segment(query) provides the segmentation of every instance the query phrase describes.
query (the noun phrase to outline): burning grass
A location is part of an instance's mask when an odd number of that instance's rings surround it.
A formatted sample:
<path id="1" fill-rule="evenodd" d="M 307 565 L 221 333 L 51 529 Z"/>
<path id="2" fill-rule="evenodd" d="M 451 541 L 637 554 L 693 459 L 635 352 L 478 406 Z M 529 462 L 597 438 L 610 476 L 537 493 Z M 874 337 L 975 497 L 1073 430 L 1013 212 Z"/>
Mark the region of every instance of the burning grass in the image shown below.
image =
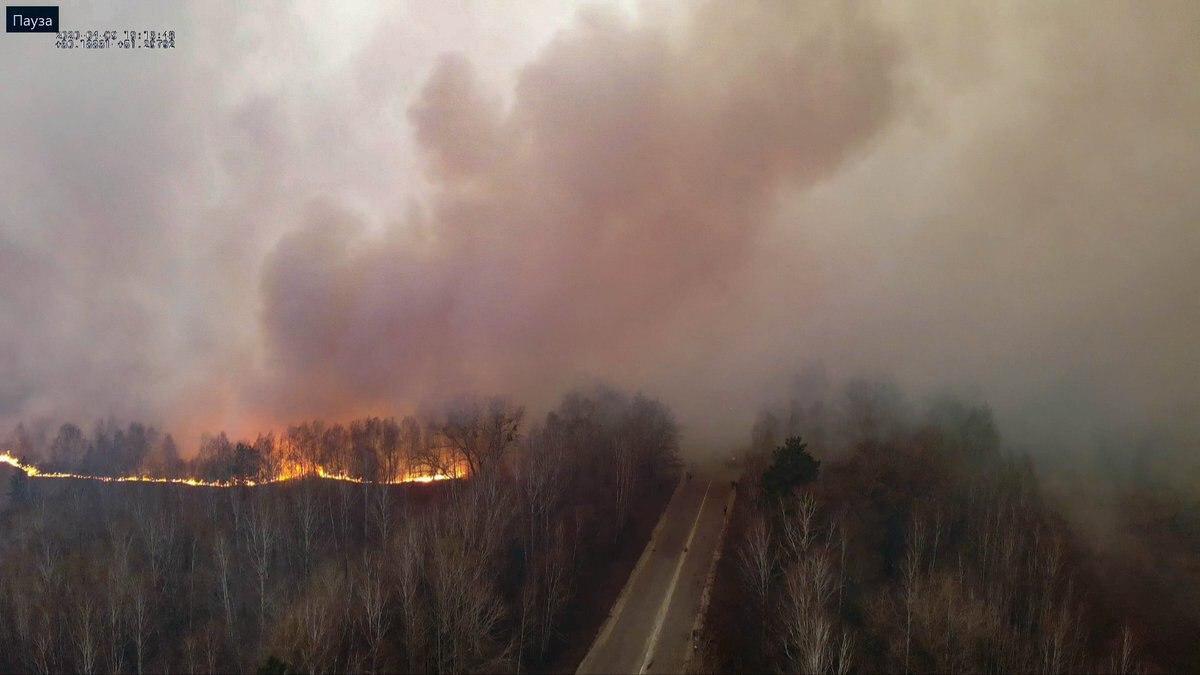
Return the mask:
<path id="1" fill-rule="evenodd" d="M 10 465 L 31 478 L 46 479 L 69 479 L 104 482 L 128 483 L 154 483 L 216 488 L 250 487 L 280 483 L 308 477 L 361 484 L 369 483 L 391 485 L 409 483 L 426 483 L 467 477 L 467 470 L 465 462 L 452 462 L 447 470 L 409 470 L 399 474 L 372 480 L 328 469 L 318 464 L 306 465 L 299 463 L 288 463 L 281 466 L 277 472 L 260 478 L 235 478 L 227 480 L 208 480 L 195 476 L 172 477 L 141 474 L 114 476 L 96 475 L 69 472 L 45 471 L 33 464 L 24 462 L 8 451 L 0 452 L 0 464 Z"/>

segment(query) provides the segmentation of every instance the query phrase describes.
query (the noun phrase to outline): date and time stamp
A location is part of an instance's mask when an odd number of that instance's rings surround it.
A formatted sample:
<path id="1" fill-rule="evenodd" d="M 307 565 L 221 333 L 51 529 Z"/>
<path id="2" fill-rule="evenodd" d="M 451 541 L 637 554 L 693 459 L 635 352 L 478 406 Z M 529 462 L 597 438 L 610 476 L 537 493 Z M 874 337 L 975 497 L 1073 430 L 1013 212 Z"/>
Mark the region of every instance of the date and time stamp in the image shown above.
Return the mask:
<path id="1" fill-rule="evenodd" d="M 59 21 L 59 8 L 55 6 L 7 6 L 5 13 L 5 33 L 51 33 L 55 35 L 54 48 L 66 50 L 105 50 L 109 49 L 126 50 L 168 50 L 176 48 L 176 34 L 175 30 L 151 29 L 86 30 L 62 30 Z"/>
<path id="2" fill-rule="evenodd" d="M 59 49 L 172 49 L 176 47 L 176 34 L 174 30 L 90 30 L 76 31 L 61 31 L 56 34 L 55 47 Z"/>

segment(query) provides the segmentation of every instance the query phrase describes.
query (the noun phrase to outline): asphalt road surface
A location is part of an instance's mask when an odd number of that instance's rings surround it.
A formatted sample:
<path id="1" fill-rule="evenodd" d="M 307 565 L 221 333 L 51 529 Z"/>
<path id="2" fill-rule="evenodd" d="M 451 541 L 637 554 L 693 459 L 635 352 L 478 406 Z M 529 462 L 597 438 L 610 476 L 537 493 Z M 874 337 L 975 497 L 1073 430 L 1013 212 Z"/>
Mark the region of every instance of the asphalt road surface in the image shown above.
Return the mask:
<path id="1" fill-rule="evenodd" d="M 718 542 L 724 519 L 724 513 L 731 491 L 732 472 L 713 470 L 695 474 L 681 484 L 670 501 L 652 537 L 579 669 L 579 673 L 681 673 L 692 643 L 692 633 L 699 610 L 703 588 Z"/>

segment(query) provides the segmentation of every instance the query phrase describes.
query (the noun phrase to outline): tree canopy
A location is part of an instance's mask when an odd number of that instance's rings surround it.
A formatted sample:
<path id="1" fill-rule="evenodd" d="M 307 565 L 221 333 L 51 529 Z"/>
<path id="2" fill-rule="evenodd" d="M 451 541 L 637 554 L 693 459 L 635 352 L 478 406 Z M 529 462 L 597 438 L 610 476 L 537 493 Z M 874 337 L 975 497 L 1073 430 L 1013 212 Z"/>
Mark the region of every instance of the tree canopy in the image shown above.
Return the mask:
<path id="1" fill-rule="evenodd" d="M 813 458 L 807 451 L 807 445 L 798 435 L 786 439 L 785 443 L 774 451 L 772 464 L 765 471 L 762 478 L 763 491 L 767 496 L 778 497 L 789 494 L 794 488 L 802 486 L 814 480 L 818 474 L 820 461 Z"/>

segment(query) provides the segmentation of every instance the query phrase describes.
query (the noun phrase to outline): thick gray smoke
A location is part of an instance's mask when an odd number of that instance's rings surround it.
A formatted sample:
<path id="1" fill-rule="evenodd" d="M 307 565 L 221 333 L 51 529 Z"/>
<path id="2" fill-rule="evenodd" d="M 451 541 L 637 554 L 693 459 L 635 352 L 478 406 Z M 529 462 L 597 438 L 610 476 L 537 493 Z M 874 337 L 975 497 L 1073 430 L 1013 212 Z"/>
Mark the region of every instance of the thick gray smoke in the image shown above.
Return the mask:
<path id="1" fill-rule="evenodd" d="M 1200 6 L 1167 3 L 1024 3 L 704 2 L 626 10 L 551 3 L 349 5 L 335 24 L 312 3 L 234 12 L 204 2 L 156 20 L 175 24 L 186 46 L 171 55 L 66 54 L 5 39 L 3 76 L 0 187 L 0 421 L 135 416 L 188 435 L 218 426 L 246 432 L 308 416 L 332 417 L 400 409 L 467 390 L 509 394 L 538 406 L 568 387 L 597 377 L 657 395 L 678 411 L 691 445 L 744 443 L 756 410 L 779 396 L 797 366 L 821 360 L 835 376 L 885 374 L 915 391 L 963 390 L 993 402 L 1002 425 L 1047 448 L 1095 443 L 1106 432 L 1153 429 L 1192 453 L 1200 436 L 1200 190 L 1200 46 L 1194 38 Z"/>
<path id="2" fill-rule="evenodd" d="M 441 58 L 408 113 L 429 168 L 430 194 L 421 214 L 368 235 L 352 215 L 316 208 L 305 226 L 285 238 L 268 260 L 263 283 L 266 333 L 288 405 L 326 409 L 472 387 L 537 397 L 581 375 L 649 366 L 670 343 L 695 338 L 659 333 L 693 299 L 719 292 L 750 260 L 751 246 L 767 225 L 782 188 L 801 188 L 830 175 L 878 133 L 892 111 L 894 54 L 870 17 L 850 10 L 815 16 L 798 9 L 746 10 L 724 3 L 699 10 L 675 37 L 662 27 L 633 25 L 607 12 L 586 12 L 521 71 L 511 105 L 502 107 L 461 56 Z"/>

